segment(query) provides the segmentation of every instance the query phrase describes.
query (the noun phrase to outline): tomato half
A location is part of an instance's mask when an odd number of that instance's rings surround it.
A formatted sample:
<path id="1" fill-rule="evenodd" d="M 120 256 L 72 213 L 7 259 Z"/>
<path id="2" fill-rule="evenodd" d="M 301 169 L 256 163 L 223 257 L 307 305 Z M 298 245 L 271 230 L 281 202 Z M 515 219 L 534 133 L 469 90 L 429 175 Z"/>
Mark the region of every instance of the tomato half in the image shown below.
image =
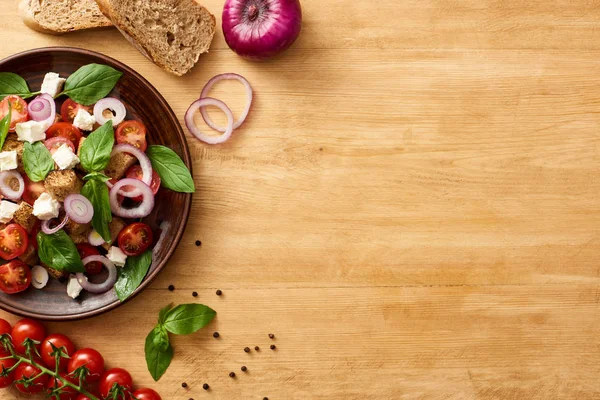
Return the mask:
<path id="1" fill-rule="evenodd" d="M 73 152 L 75 152 L 75 148 L 72 141 L 64 137 L 58 136 L 49 139 L 45 140 L 44 144 L 51 154 L 53 154 L 64 144 L 65 144 L 70 147 Z"/>
<path id="2" fill-rule="evenodd" d="M 126 175 L 127 178 L 142 180 L 143 174 L 141 166 L 137 165 L 134 165 L 127 170 Z M 159 175 L 152 169 L 152 177 L 150 185 L 152 191 L 155 196 L 159 189 L 161 184 L 161 180 Z M 140 202 L 143 201 L 143 196 L 139 196 L 131 199 L 134 201 Z"/>
<path id="3" fill-rule="evenodd" d="M 4 377 L 0 377 L 0 388 L 6 388 L 13 384 L 15 371 L 12 371 L 8 376 Z M 5 360 L 0 360 L 0 371 L 4 369 L 8 369 L 12 367 L 16 364 L 16 360 L 12 359 L 3 359 Z"/>
<path id="4" fill-rule="evenodd" d="M 81 243 L 76 245 L 79 253 L 82 260 L 89 256 L 96 255 L 100 255 L 99 250 L 95 247 L 87 243 Z M 97 261 L 91 262 L 85 265 L 86 273 L 89 275 L 96 275 L 100 273 L 103 268 L 103 264 Z"/>
<path id="5" fill-rule="evenodd" d="M 53 334 L 43 339 L 45 340 L 41 343 L 40 352 L 42 359 L 47 367 L 54 371 L 56 364 L 56 358 L 52 354 L 54 351 L 52 344 L 57 348 L 61 349 L 70 357 L 75 351 L 75 347 L 72 341 L 67 336 L 60 334 Z M 66 371 L 69 362 L 69 358 L 60 358 L 59 371 Z"/>
<path id="6" fill-rule="evenodd" d="M 136 256 L 141 254 L 151 246 L 153 242 L 153 233 L 150 227 L 144 223 L 133 223 L 124 228 L 118 235 L 118 243 L 121 250 L 128 256 Z"/>
<path id="7" fill-rule="evenodd" d="M 29 239 L 27 233 L 23 227 L 18 224 L 10 224 L 0 231 L 0 257 L 6 260 L 11 260 L 25 253 L 29 243 Z"/>
<path id="8" fill-rule="evenodd" d="M 95 350 L 90 348 L 85 348 L 77 351 L 73 354 L 69 362 L 67 370 L 69 374 L 71 373 L 81 366 L 85 366 L 89 370 L 89 374 L 87 378 L 87 382 L 95 382 L 99 381 L 104 371 L 104 360 L 101 354 Z"/>
<path id="9" fill-rule="evenodd" d="M 134 146 L 145 152 L 147 148 L 147 144 L 146 135 L 147 131 L 145 125 L 141 121 L 133 120 L 123 122 L 119 125 L 115 134 L 116 139 L 117 143 L 122 144 L 129 144 Z"/>
<path id="10" fill-rule="evenodd" d="M 19 293 L 25 290 L 30 286 L 32 278 L 30 267 L 20 260 L 14 260 L 6 264 L 0 265 L 0 291 L 9 294 Z"/>
<path id="11" fill-rule="evenodd" d="M 132 389 L 133 383 L 131 375 L 125 370 L 121 368 L 113 368 L 106 371 L 103 375 L 100 380 L 99 387 L 100 394 L 102 398 L 106 398 L 114 385 L 117 384 L 123 387 L 128 394 Z"/>
<path id="12" fill-rule="evenodd" d="M 79 394 L 78 391 L 70 387 L 64 387 L 63 382 L 51 376 L 46 386 L 47 388 L 48 395 L 52 394 L 52 389 L 57 388 L 55 387 L 63 388 L 58 398 L 56 395 L 49 397 L 54 400 L 58 399 L 61 400 L 75 400 Z M 77 385 L 78 381 L 75 379 L 62 372 L 58 374 L 64 379 L 73 384 Z"/>
<path id="13" fill-rule="evenodd" d="M 29 204 L 33 206 L 35 202 L 39 197 L 42 193 L 47 192 L 43 181 L 39 182 L 34 182 L 29 179 L 26 174 L 22 175 L 25 185 L 24 192 L 22 196 L 23 200 Z"/>
<path id="14" fill-rule="evenodd" d="M 70 140 L 73 144 L 75 149 L 78 147 L 79 141 L 83 135 L 79 129 L 73 125 L 69 123 L 65 122 L 57 122 L 48 129 L 46 133 L 46 137 L 47 139 L 55 137 L 64 137 Z"/>
<path id="15" fill-rule="evenodd" d="M 40 393 L 46 389 L 46 385 L 49 378 L 49 375 L 40 375 L 31 384 L 26 387 L 23 383 L 18 383 L 14 385 L 20 392 L 28 394 Z M 28 363 L 24 362 L 16 366 L 14 380 L 17 381 L 26 378 L 31 378 L 39 375 L 42 371 L 38 368 Z"/>
<path id="16" fill-rule="evenodd" d="M 39 351 L 40 345 L 46 335 L 45 329 L 43 325 L 37 321 L 25 318 L 18 321 L 13 327 L 11 333 L 13 345 L 15 349 L 18 353 L 24 354 L 26 349 L 23 343 L 25 339 L 29 338 L 40 343 L 35 346 Z"/>
<path id="17" fill-rule="evenodd" d="M 137 389 L 133 394 L 133 398 L 137 400 L 162 400 L 159 394 L 155 391 L 151 389 L 147 388 Z"/>
<path id="18" fill-rule="evenodd" d="M 14 132 L 17 123 L 26 122 L 29 118 L 28 110 L 26 101 L 20 97 L 15 95 L 9 95 L 0 102 L 0 118 L 4 118 L 8 113 L 9 110 L 8 105 L 10 101 L 11 107 L 11 123 L 9 129 L 12 132 Z"/>
<path id="19" fill-rule="evenodd" d="M 79 109 L 82 109 L 86 111 L 91 114 L 94 112 L 92 106 L 85 106 L 78 103 L 70 99 L 66 99 L 61 107 L 61 111 L 60 113 L 62 117 L 63 121 L 67 122 L 72 124 L 77 114 Z"/>

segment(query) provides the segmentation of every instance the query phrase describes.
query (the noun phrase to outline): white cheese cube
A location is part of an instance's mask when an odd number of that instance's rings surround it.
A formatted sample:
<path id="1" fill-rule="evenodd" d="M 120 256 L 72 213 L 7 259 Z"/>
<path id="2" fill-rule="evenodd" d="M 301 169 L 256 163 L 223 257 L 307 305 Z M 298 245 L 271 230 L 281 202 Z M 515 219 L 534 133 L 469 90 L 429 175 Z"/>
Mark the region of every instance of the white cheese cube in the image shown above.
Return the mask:
<path id="1" fill-rule="evenodd" d="M 17 168 L 18 164 L 17 163 L 17 152 L 13 150 L 14 151 L 6 151 L 0 152 L 0 172 L 3 171 L 13 170 Z"/>
<path id="2" fill-rule="evenodd" d="M 73 121 L 73 125 L 78 128 L 85 131 L 89 131 L 93 130 L 94 125 L 96 121 L 95 117 L 83 109 L 80 108 L 77 113 Z"/>
<path id="3" fill-rule="evenodd" d="M 49 220 L 53 218 L 57 218 L 59 214 L 60 205 L 58 201 L 54 199 L 47 193 L 42 193 L 38 199 L 34 202 L 33 215 L 37 217 L 41 220 Z"/>
<path id="4" fill-rule="evenodd" d="M 46 123 L 31 120 L 26 122 L 21 123 L 17 123 L 15 129 L 18 136 L 18 140 L 33 143 L 38 141 L 45 140 L 46 136 L 45 132 L 48 127 Z"/>
<path id="5" fill-rule="evenodd" d="M 7 223 L 11 221 L 15 212 L 19 207 L 17 204 L 7 201 L 4 200 L 0 201 L 0 223 L 6 224 Z"/>
<path id="6" fill-rule="evenodd" d="M 120 267 L 124 267 L 126 262 L 127 256 L 122 251 L 119 247 L 112 246 L 109 250 L 107 256 L 108 259 L 113 262 L 116 266 Z"/>
<path id="7" fill-rule="evenodd" d="M 67 144 L 63 144 L 58 148 L 52 156 L 53 159 L 59 167 L 60 170 L 71 169 L 75 167 L 80 161 L 78 158 Z"/>
<path id="8" fill-rule="evenodd" d="M 67 293 L 70 297 L 74 299 L 78 297 L 81 292 L 83 288 L 82 287 L 79 283 L 76 276 L 74 275 L 70 275 L 69 280 L 67 286 Z"/>
<path id="9" fill-rule="evenodd" d="M 50 72 L 45 75 L 41 88 L 41 93 L 45 93 L 55 98 L 59 92 L 60 93 L 64 83 L 67 79 L 60 78 L 58 73 Z"/>

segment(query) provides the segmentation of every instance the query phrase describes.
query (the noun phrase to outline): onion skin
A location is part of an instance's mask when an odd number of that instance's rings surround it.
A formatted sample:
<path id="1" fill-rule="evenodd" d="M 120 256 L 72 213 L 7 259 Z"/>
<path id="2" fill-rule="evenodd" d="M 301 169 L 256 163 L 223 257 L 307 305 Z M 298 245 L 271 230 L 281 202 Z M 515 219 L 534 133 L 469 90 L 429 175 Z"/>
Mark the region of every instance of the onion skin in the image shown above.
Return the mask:
<path id="1" fill-rule="evenodd" d="M 253 60 L 260 60 L 273 57 L 289 48 L 297 39 L 301 31 L 302 13 L 299 0 L 226 0 L 222 16 L 222 28 L 226 42 L 231 49 L 242 57 Z"/>

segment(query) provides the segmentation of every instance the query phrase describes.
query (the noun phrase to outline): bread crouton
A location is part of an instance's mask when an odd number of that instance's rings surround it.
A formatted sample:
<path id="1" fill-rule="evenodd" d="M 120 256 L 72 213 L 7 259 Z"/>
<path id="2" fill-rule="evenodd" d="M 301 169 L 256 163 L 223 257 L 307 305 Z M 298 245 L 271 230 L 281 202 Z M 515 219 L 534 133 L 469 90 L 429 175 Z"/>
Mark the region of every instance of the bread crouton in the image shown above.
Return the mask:
<path id="1" fill-rule="evenodd" d="M 81 160 L 81 151 L 82 145 L 86 139 L 86 137 L 81 137 L 77 148 L 76 154 Z M 83 172 L 86 172 L 81 163 L 78 163 L 75 168 L 76 169 Z"/>
<path id="2" fill-rule="evenodd" d="M 69 274 L 67 272 L 61 271 L 54 269 L 47 265 L 42 262 L 39 264 L 42 266 L 48 271 L 49 275 L 56 279 L 57 279 L 62 282 L 66 280 Z"/>
<path id="3" fill-rule="evenodd" d="M 115 245 L 119 234 L 123 229 L 127 225 L 124 220 L 119 217 L 113 216 L 112 220 L 109 224 L 109 229 L 111 237 L 111 244 L 105 243 L 102 245 L 106 250 L 110 250 L 111 245 Z"/>
<path id="4" fill-rule="evenodd" d="M 69 194 L 80 193 L 83 183 L 73 170 L 62 170 L 60 171 L 51 171 L 46 178 L 44 183 L 47 191 L 56 200 L 63 202 Z"/>
<path id="5" fill-rule="evenodd" d="M 90 230 L 90 223 L 84 224 L 80 224 L 76 222 L 71 219 L 69 219 L 64 228 L 68 234 L 73 235 L 80 235 L 85 233 L 86 237 Z"/>
<path id="6" fill-rule="evenodd" d="M 31 233 L 31 231 L 38 220 L 33 214 L 33 207 L 29 204 L 23 201 L 19 204 L 19 208 L 15 212 L 13 216 L 14 221 L 20 225 L 29 233 Z"/>
<path id="7" fill-rule="evenodd" d="M 17 258 L 30 266 L 34 266 L 38 264 L 39 263 L 39 259 L 37 251 L 31 243 L 30 243 L 26 250 L 22 255 Z"/>
<path id="8" fill-rule="evenodd" d="M 78 234 L 69 234 L 69 235 L 75 244 L 86 243 L 88 243 L 88 240 L 89 230 L 87 230 L 83 232 Z"/>
<path id="9" fill-rule="evenodd" d="M 23 156 L 24 142 L 19 141 L 17 135 L 13 133 L 9 133 L 5 140 L 4 144 L 2 147 L 1 151 L 17 151 L 17 170 L 22 174 L 26 174 L 23 165 Z"/>
<path id="10" fill-rule="evenodd" d="M 127 170 L 137 162 L 137 158 L 129 154 L 125 153 L 119 153 L 111 157 L 105 170 L 105 174 L 111 178 L 117 180 L 121 179 L 125 174 Z"/>

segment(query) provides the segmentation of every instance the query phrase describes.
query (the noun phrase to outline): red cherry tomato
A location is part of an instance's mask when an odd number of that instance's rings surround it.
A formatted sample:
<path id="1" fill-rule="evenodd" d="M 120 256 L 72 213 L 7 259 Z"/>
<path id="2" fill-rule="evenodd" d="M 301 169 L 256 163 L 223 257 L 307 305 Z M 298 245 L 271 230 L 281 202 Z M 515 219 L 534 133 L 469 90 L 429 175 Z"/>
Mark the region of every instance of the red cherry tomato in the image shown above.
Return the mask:
<path id="1" fill-rule="evenodd" d="M 10 224 L 0 231 L 0 257 L 6 260 L 11 260 L 25 253 L 29 243 L 29 238 L 25 229 L 18 224 Z"/>
<path id="2" fill-rule="evenodd" d="M 9 110 L 8 105 L 9 101 L 11 105 L 11 123 L 9 129 L 13 133 L 15 130 L 16 124 L 19 123 L 26 122 L 29 118 L 28 110 L 26 101 L 20 97 L 15 95 L 9 95 L 0 102 L 0 118 L 4 118 L 8 113 Z"/>
<path id="3" fill-rule="evenodd" d="M 145 152 L 147 148 L 147 144 L 146 135 L 147 131 L 145 125 L 141 121 L 133 120 L 123 122 L 119 125 L 115 134 L 116 140 L 118 144 L 129 144 L 136 147 Z"/>
<path id="4" fill-rule="evenodd" d="M 14 385 L 20 392 L 28 394 L 40 393 L 46 389 L 46 385 L 49 378 L 49 375 L 41 375 L 32 382 L 33 383 L 26 387 L 23 383 L 18 383 Z M 41 373 L 40 369 L 28 363 L 25 362 L 18 365 L 15 370 L 14 380 L 16 381 L 26 378 L 24 379 L 35 377 Z"/>
<path id="5" fill-rule="evenodd" d="M 41 229 L 41 221 L 37 220 L 31 230 L 31 232 L 29 236 L 29 242 L 36 250 L 38 249 L 37 236 L 37 235 Z"/>
<path id="6" fill-rule="evenodd" d="M 100 255 L 99 250 L 95 247 L 87 243 L 81 243 L 76 245 L 79 253 L 82 260 L 89 256 L 96 255 Z M 96 262 L 91 262 L 85 265 L 86 273 L 89 275 L 97 275 L 102 271 L 103 267 L 102 263 L 95 261 Z"/>
<path id="7" fill-rule="evenodd" d="M 66 99 L 61 108 L 60 113 L 64 121 L 72 124 L 77 114 L 79 109 L 82 109 L 86 111 L 91 114 L 93 113 L 93 108 L 90 106 L 85 106 L 78 103 L 70 99 Z"/>
<path id="8" fill-rule="evenodd" d="M 83 394 L 81 394 L 75 399 L 78 400 L 91 400 L 91 399 Z M 97 393 L 93 392 L 90 392 L 90 393 L 99 398 L 100 397 Z"/>
<path id="9" fill-rule="evenodd" d="M 100 353 L 93 349 L 89 348 L 85 348 L 77 351 L 73 354 L 69 362 L 67 370 L 69 374 L 76 370 L 78 368 L 85 365 L 89 372 L 87 379 L 88 382 L 95 382 L 99 381 L 104 371 L 104 360 Z"/>
<path id="10" fill-rule="evenodd" d="M 144 223 L 133 223 L 124 228 L 118 235 L 118 243 L 121 250 L 128 256 L 136 256 L 141 254 L 153 244 L 153 233 L 150 227 Z"/>
<path id="11" fill-rule="evenodd" d="M 70 147 L 73 152 L 75 152 L 75 148 L 72 141 L 62 136 L 57 136 L 49 139 L 45 140 L 44 144 L 46 148 L 50 151 L 51 154 L 53 154 L 64 144 L 65 144 Z"/>
<path id="12" fill-rule="evenodd" d="M 143 175 L 141 166 L 137 165 L 133 165 L 135 166 L 130 167 L 126 173 L 126 177 L 129 178 L 141 180 Z M 150 187 L 155 196 L 159 189 L 161 184 L 161 180 L 159 175 L 152 169 L 152 177 Z M 139 196 L 131 199 L 134 201 L 140 202 L 143 201 L 143 196 Z"/>
<path id="13" fill-rule="evenodd" d="M 137 389 L 133 394 L 133 398 L 139 400 L 162 400 L 159 394 L 155 391 L 151 389 L 147 388 Z"/>
<path id="14" fill-rule="evenodd" d="M 8 387 L 13 383 L 14 379 L 14 375 L 15 371 L 12 371 L 8 376 L 4 377 L 0 377 L 0 389 L 6 388 Z M 6 359 L 4 360 L 0 360 L 0 371 L 4 369 L 8 369 L 12 367 L 16 364 L 16 360 L 12 359 Z"/>
<path id="15" fill-rule="evenodd" d="M 49 398 L 55 400 L 57 399 L 62 400 L 75 400 L 78 395 L 78 391 L 70 387 L 64 387 L 64 383 L 58 379 L 50 377 L 46 386 L 48 395 L 52 394 L 52 389 L 57 388 L 55 387 L 63 388 L 62 391 L 58 397 L 55 395 Z M 77 385 L 78 381 L 73 378 L 62 372 L 58 375 L 64 379 L 73 384 Z"/>
<path id="16" fill-rule="evenodd" d="M 64 137 L 70 140 L 73 144 L 75 149 L 78 147 L 79 140 L 81 139 L 82 135 L 81 131 L 78 128 L 71 124 L 66 122 L 57 122 L 48 129 L 46 133 L 46 139 L 57 137 Z"/>
<path id="17" fill-rule="evenodd" d="M 5 320 L 0 318 L 0 335 L 6 334 L 10 334 L 12 330 L 12 328 L 9 322 Z M 10 355 L 10 351 L 7 351 L 3 350 L 3 348 L 1 344 L 0 345 L 0 358 Z M 1 372 L 1 367 L 0 370 Z"/>
<path id="18" fill-rule="evenodd" d="M 43 340 L 40 350 L 41 356 L 46 366 L 52 370 L 55 370 L 55 356 L 51 355 L 54 351 L 52 344 L 57 348 L 61 348 L 69 358 L 75 352 L 75 347 L 72 341 L 67 336 L 60 334 L 52 334 Z M 60 358 L 59 371 L 66 371 L 69 362 L 68 358 Z"/>
<path id="19" fill-rule="evenodd" d="M 23 342 L 28 338 L 41 343 L 44 339 L 46 335 L 45 329 L 42 324 L 37 321 L 25 318 L 27 319 L 22 319 L 15 324 L 12 329 L 11 334 L 14 347 L 17 352 L 23 354 L 25 353 L 25 349 Z M 36 347 L 39 351 L 41 345 L 37 343 Z"/>
<path id="20" fill-rule="evenodd" d="M 46 189 L 44 185 L 43 181 L 39 182 L 33 182 L 28 178 L 26 174 L 23 174 L 24 184 L 25 182 L 25 188 L 22 197 L 24 201 L 33 206 L 35 201 L 37 200 L 42 193 L 46 192 Z"/>
<path id="21" fill-rule="evenodd" d="M 30 286 L 32 278 L 29 266 L 20 260 L 14 260 L 6 264 L 0 265 L 0 291 L 9 294 L 19 293 L 25 290 Z"/>
<path id="22" fill-rule="evenodd" d="M 100 394 L 102 398 L 107 398 L 110 391 L 113 387 L 113 385 L 117 384 L 127 389 L 128 394 L 132 389 L 133 382 L 131 376 L 126 370 L 119 368 L 113 368 L 106 371 L 103 375 L 100 380 L 99 387 Z"/>

